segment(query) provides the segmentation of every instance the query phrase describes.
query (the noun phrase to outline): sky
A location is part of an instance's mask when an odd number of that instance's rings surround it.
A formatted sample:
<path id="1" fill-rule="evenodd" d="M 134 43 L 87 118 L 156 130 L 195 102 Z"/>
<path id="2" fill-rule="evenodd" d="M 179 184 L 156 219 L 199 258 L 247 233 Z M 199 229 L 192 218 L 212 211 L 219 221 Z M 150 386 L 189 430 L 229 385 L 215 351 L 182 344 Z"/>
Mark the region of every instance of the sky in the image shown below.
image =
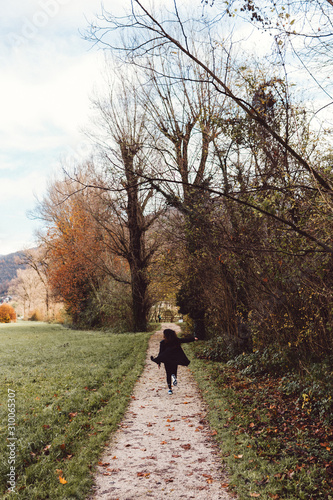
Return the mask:
<path id="1" fill-rule="evenodd" d="M 101 77 L 104 58 L 102 52 L 83 39 L 82 33 L 100 10 L 100 0 L 12 0 L 1 4 L 0 35 L 0 62 L 1 66 L 0 89 L 0 256 L 35 246 L 35 231 L 42 223 L 26 215 L 36 207 L 36 198 L 43 198 L 48 180 L 61 173 L 61 163 L 72 157 L 79 158 L 87 154 L 88 144 L 81 130 L 89 123 L 90 99 Z M 107 0 L 103 2 L 106 8 L 113 10 L 121 3 L 116 0 Z"/>

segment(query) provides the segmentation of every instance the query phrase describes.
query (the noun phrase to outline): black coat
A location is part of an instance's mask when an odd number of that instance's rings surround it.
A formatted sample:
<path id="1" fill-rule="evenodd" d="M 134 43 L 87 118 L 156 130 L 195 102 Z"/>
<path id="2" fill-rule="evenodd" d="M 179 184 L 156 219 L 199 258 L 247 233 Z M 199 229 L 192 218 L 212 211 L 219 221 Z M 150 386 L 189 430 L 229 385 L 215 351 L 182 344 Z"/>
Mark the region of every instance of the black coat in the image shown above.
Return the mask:
<path id="1" fill-rule="evenodd" d="M 185 338 L 181 339 L 179 337 L 177 341 L 170 343 L 166 343 L 164 339 L 160 343 L 160 350 L 158 356 L 154 360 L 157 364 L 164 363 L 170 363 L 184 366 L 188 366 L 190 363 L 190 361 L 185 354 L 180 344 L 185 343 L 193 342 L 195 340 L 193 336 L 189 338 Z"/>

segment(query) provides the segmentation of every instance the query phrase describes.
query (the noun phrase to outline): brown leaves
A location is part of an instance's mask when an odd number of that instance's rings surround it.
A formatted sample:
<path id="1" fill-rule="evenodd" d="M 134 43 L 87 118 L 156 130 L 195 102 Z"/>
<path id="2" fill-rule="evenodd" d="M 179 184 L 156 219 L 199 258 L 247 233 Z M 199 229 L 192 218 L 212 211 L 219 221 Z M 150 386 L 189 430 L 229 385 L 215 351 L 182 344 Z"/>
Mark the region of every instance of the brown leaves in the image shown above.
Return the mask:
<path id="1" fill-rule="evenodd" d="M 213 481 L 214 481 L 212 476 L 209 474 L 202 474 L 204 478 L 205 477 L 206 478 L 206 482 L 209 484 L 213 483 Z"/>
<path id="2" fill-rule="evenodd" d="M 184 450 L 188 450 L 191 449 L 191 444 L 184 444 L 180 445 Z"/>
<path id="3" fill-rule="evenodd" d="M 146 472 L 137 472 L 137 477 L 149 477 L 150 475 L 150 473 Z"/>

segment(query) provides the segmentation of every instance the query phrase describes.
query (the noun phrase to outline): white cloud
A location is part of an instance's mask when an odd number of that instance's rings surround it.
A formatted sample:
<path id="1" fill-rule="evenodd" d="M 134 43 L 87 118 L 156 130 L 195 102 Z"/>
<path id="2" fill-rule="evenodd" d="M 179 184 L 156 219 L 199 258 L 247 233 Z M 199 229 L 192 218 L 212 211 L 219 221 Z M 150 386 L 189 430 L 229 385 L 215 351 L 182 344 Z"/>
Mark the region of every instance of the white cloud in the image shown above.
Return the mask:
<path id="1" fill-rule="evenodd" d="M 13 198 L 20 200 L 20 205 L 17 210 L 21 210 L 23 205 L 27 202 L 34 202 L 35 198 L 34 199 L 35 194 L 40 196 L 45 191 L 46 181 L 45 177 L 40 175 L 38 171 L 34 171 L 25 176 L 13 178 L 2 178 L 0 188 L 0 197 L 2 205 L 10 203 L 12 206 Z"/>
<path id="2" fill-rule="evenodd" d="M 66 136 L 67 141 L 69 134 L 77 134 L 78 127 L 86 120 L 89 107 L 89 97 L 95 80 L 99 78 L 99 55 L 95 52 L 84 52 L 77 54 L 56 52 L 54 45 L 49 43 L 46 51 L 41 54 L 34 51 L 21 49 L 12 59 L 10 66 L 3 69 L 0 84 L 0 107 L 2 111 L 0 118 L 0 130 L 1 134 L 0 148 L 11 147 L 15 144 L 30 150 L 56 146 L 55 141 L 59 136 Z"/>

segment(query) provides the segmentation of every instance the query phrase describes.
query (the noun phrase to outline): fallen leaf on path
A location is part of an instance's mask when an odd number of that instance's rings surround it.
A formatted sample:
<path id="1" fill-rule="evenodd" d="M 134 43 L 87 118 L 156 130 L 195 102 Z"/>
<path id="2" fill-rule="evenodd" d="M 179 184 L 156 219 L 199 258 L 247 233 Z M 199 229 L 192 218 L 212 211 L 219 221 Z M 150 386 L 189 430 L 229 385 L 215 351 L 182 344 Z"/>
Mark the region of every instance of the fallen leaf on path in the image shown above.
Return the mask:
<path id="1" fill-rule="evenodd" d="M 173 482 L 173 479 L 171 478 L 169 479 L 168 479 L 163 480 L 167 483 Z"/>
<path id="2" fill-rule="evenodd" d="M 167 444 L 167 441 L 162 441 L 161 444 Z"/>
<path id="3" fill-rule="evenodd" d="M 172 454 L 172 457 L 177 458 L 182 456 L 179 454 Z"/>
<path id="4" fill-rule="evenodd" d="M 180 445 L 184 450 L 188 450 L 191 449 L 191 444 L 182 444 L 184 445 Z"/>
<path id="5" fill-rule="evenodd" d="M 149 477 L 150 475 L 150 473 L 144 472 L 137 472 L 137 476 L 140 477 Z"/>
<path id="6" fill-rule="evenodd" d="M 110 465 L 110 462 L 98 462 L 98 465 L 104 467 L 106 467 Z"/>

